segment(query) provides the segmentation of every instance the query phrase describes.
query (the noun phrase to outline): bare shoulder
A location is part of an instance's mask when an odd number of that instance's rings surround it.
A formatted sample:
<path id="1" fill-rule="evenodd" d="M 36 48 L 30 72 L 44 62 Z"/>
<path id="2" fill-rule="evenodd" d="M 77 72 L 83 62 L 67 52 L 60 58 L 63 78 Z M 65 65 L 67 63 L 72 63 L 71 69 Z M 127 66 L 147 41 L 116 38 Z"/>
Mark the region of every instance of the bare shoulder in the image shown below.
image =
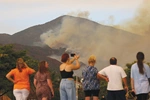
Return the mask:
<path id="1" fill-rule="evenodd" d="M 64 64 L 66 63 L 60 65 L 60 70 L 65 70 L 63 69 L 67 70 L 70 70 L 72 64 Z"/>

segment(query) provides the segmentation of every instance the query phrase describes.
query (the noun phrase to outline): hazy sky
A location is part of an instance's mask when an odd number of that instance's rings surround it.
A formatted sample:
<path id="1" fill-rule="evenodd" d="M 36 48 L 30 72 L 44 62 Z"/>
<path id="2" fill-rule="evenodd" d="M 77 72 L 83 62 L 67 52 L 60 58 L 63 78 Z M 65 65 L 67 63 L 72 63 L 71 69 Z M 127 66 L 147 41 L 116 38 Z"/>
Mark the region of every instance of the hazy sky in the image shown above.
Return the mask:
<path id="1" fill-rule="evenodd" d="M 147 0 L 0 0 L 0 33 L 4 33 L 13 34 L 20 31 L 32 26 L 40 24 L 43 24 L 63 15 L 70 15 L 83 17 L 101 23 L 101 24 L 110 25 L 118 24 L 122 22 L 135 16 L 135 13 L 142 3 L 142 2 Z"/>

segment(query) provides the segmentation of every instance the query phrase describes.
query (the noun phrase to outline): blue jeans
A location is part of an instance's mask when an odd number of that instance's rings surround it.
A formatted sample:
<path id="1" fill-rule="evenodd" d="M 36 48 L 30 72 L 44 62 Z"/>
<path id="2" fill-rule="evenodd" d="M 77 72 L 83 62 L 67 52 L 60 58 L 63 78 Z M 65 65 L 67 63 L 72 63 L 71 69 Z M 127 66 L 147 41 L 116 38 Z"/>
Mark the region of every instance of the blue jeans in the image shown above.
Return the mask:
<path id="1" fill-rule="evenodd" d="M 64 79 L 62 79 L 60 83 L 60 100 L 76 100 L 76 96 L 75 85 L 74 80 Z"/>

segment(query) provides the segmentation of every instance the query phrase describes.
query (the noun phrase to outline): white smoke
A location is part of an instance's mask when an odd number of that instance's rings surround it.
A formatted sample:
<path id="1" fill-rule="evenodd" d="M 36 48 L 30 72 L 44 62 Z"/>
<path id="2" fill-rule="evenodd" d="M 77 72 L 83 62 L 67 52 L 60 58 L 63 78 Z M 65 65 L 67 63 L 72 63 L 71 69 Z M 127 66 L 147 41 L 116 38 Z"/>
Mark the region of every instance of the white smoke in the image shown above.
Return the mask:
<path id="1" fill-rule="evenodd" d="M 75 17 L 79 17 L 89 19 L 89 17 L 90 13 L 87 11 L 79 11 L 81 10 L 78 11 L 74 12 L 76 11 L 72 12 L 74 11 L 68 13 L 68 15 L 75 16 Z"/>
<path id="2" fill-rule="evenodd" d="M 114 31 L 115 28 L 111 27 L 103 26 L 94 22 L 79 18 L 67 16 L 62 21 L 61 27 L 56 32 L 52 31 L 52 30 L 41 35 L 41 40 L 48 45 L 53 48 L 58 48 L 63 47 L 67 48 L 67 51 L 73 52 L 79 54 L 80 56 L 80 61 L 84 62 L 87 65 L 88 57 L 93 54 L 97 57 L 97 62 L 96 66 L 100 69 L 106 66 L 107 65 L 109 65 L 109 61 L 110 57 L 116 57 L 118 60 L 118 64 L 124 66 L 128 63 L 135 61 L 135 56 L 138 51 L 142 51 L 147 53 L 147 51 L 144 47 L 148 44 L 143 44 L 140 39 L 147 41 L 149 39 L 146 39 L 142 36 L 137 35 L 123 31 L 120 30 Z"/>
<path id="3" fill-rule="evenodd" d="M 150 34 L 150 0 L 143 0 L 143 2 L 140 6 L 135 15 L 135 17 L 133 17 L 133 18 L 126 21 L 121 24 L 119 28 L 122 28 L 123 29 L 137 34 L 144 35 Z"/>

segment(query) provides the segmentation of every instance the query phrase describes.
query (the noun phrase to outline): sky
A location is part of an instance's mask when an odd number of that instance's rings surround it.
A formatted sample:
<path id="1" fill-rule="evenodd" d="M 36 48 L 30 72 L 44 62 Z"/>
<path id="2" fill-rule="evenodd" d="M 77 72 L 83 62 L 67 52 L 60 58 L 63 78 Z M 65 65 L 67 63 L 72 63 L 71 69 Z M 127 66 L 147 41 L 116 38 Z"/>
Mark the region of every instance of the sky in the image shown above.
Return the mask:
<path id="1" fill-rule="evenodd" d="M 6 33 L 11 35 L 15 33 L 35 25 L 43 24 L 63 15 L 68 15 L 86 18 L 104 25 L 117 25 L 129 19 L 132 19 L 135 15 L 140 6 L 145 0 L 0 0 L 0 34 L 2 33 Z"/>

